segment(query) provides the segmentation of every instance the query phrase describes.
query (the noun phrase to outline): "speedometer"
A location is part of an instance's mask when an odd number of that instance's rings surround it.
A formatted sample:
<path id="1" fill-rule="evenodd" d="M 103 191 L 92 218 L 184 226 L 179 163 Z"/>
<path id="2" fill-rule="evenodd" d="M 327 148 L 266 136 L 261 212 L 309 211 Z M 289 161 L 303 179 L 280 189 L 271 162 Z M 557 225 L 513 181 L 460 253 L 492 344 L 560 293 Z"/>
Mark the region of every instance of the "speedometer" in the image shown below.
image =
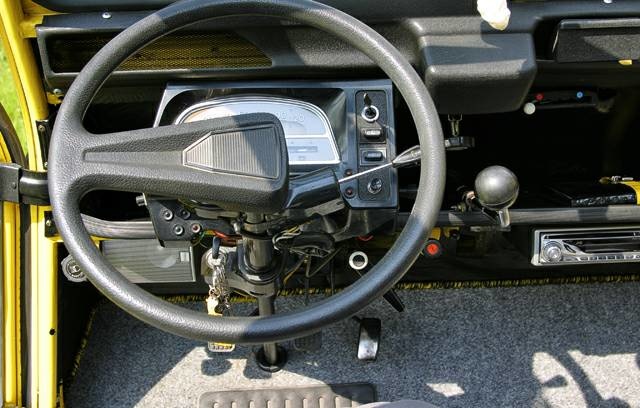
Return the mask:
<path id="1" fill-rule="evenodd" d="M 280 120 L 285 134 L 290 165 L 329 165 L 341 162 L 332 128 L 326 115 L 320 108 L 310 103 L 293 99 L 269 96 L 251 95 L 249 96 L 241 96 L 218 98 L 196 104 L 183 111 L 176 120 L 175 124 L 253 113 L 271 113 Z"/>

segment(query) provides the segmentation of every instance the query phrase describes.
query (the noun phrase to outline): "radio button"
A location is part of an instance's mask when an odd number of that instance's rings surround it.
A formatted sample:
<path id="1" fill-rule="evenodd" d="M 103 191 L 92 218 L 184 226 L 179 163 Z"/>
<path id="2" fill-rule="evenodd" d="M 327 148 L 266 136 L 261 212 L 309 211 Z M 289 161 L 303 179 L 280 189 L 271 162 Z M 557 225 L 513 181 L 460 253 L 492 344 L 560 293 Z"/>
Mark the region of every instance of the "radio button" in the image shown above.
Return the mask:
<path id="1" fill-rule="evenodd" d="M 562 261 L 563 257 L 562 248 L 560 244 L 556 242 L 550 242 L 543 247 L 541 255 L 544 260 L 548 262 L 558 262 Z"/>

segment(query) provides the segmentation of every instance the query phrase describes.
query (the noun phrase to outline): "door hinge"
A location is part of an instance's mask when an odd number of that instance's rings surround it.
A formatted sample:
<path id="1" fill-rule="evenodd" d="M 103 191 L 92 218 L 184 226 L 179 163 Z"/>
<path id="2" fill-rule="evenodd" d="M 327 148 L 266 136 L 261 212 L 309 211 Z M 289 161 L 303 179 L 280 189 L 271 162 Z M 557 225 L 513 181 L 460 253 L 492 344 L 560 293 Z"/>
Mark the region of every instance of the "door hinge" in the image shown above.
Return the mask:
<path id="1" fill-rule="evenodd" d="M 38 172 L 27 170 L 16 164 L 12 163 L 0 163 L 0 201 L 26 204 L 33 205 L 48 205 L 49 201 L 47 172 Z"/>

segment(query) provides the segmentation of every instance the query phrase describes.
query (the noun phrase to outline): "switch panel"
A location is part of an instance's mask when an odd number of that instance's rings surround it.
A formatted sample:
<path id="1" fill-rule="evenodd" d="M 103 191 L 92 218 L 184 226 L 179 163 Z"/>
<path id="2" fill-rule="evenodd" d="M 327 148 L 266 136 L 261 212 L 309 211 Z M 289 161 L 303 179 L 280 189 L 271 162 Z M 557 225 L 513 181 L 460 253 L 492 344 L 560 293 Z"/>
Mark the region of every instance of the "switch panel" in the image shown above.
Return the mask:
<path id="1" fill-rule="evenodd" d="M 395 141 L 391 93 L 391 88 L 387 90 L 371 89 L 358 90 L 355 95 L 355 112 L 358 140 L 359 171 L 361 172 L 373 167 L 389 163 L 395 156 Z M 358 196 L 360 200 L 367 202 L 369 206 L 392 207 L 397 206 L 397 172 L 393 169 L 386 169 L 363 177 L 358 180 Z"/>

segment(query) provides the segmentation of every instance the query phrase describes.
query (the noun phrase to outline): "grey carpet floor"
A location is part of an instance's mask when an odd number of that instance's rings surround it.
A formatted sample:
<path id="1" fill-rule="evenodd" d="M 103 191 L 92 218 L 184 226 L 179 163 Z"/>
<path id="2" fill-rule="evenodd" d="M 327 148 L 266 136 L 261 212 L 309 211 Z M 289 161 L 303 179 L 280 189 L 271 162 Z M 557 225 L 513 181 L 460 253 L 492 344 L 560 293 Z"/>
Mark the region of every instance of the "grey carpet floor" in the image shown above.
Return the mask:
<path id="1" fill-rule="evenodd" d="M 194 407 L 200 394 L 206 391 L 368 381 L 376 384 L 380 400 L 421 399 L 443 407 L 640 407 L 640 283 L 609 283 L 605 284 L 557 285 L 510 288 L 399 291 L 408 309 L 400 315 L 379 300 L 361 314 L 383 319 L 383 337 L 378 361 L 362 362 L 356 359 L 357 323 L 346 321 L 324 330 L 322 350 L 311 353 L 290 352 L 290 360 L 283 371 L 273 374 L 260 371 L 252 360 L 252 347 L 239 347 L 231 354 L 208 355 L 203 344 L 166 334 L 130 317 L 109 303 L 101 304 L 96 314 L 86 350 L 73 383 L 69 385 L 66 396 L 66 407 Z M 286 297 L 277 301 L 281 310 L 302 306 L 302 297 Z M 234 305 L 237 314 L 248 311 L 252 305 Z"/>

